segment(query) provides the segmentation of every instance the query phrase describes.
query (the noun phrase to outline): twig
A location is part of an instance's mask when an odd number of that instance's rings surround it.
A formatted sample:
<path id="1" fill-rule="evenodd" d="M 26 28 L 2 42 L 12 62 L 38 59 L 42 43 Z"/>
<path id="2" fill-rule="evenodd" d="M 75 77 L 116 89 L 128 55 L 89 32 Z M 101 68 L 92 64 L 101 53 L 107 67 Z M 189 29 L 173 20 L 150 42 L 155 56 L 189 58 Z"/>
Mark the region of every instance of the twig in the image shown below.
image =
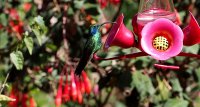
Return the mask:
<path id="1" fill-rule="evenodd" d="M 108 101 L 113 91 L 114 87 L 112 85 L 111 90 L 106 97 L 102 105 L 102 107 L 106 106 L 105 105 Z"/>
<path id="2" fill-rule="evenodd" d="M 4 82 L 1 87 L 0 94 L 2 93 L 7 81 L 11 71 L 10 70 L 7 74 L 5 79 Z"/>

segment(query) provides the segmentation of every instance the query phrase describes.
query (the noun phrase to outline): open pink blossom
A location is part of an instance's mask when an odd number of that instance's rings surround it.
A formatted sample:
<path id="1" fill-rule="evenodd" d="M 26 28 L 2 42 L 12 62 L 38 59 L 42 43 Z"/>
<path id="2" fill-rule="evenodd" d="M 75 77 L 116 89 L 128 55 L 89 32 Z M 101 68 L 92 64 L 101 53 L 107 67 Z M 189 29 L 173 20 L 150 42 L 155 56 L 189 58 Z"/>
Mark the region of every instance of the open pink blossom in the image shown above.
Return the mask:
<path id="1" fill-rule="evenodd" d="M 180 27 L 175 24 L 171 21 L 167 19 L 161 18 L 151 22 L 150 22 L 143 27 L 141 34 L 141 46 L 143 50 L 144 51 L 148 54 L 152 56 L 154 58 L 158 60 L 166 60 L 172 57 L 177 55 L 181 52 L 183 45 L 183 33 Z"/>
<path id="2" fill-rule="evenodd" d="M 188 26 L 187 26 L 183 29 L 184 35 L 184 45 L 189 46 L 194 45 L 198 43 L 200 43 L 200 25 L 199 27 L 198 23 L 195 18 L 190 11 L 190 22 Z"/>

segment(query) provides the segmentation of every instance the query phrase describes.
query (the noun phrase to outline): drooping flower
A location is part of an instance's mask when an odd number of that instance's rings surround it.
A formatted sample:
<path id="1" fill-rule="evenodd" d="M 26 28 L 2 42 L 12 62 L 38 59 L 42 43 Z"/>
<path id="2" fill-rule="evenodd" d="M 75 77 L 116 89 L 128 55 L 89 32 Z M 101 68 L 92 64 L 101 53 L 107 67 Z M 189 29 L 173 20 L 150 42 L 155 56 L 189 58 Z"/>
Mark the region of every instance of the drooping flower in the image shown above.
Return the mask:
<path id="1" fill-rule="evenodd" d="M 35 100 L 32 96 L 29 100 L 29 107 L 37 107 L 36 101 Z"/>
<path id="2" fill-rule="evenodd" d="M 87 72 L 82 72 L 82 74 L 80 75 L 82 75 L 85 88 L 85 92 L 88 94 L 90 94 L 92 88 L 91 85 L 90 81 L 86 73 Z"/>
<path id="3" fill-rule="evenodd" d="M 180 27 L 175 24 L 171 21 L 167 19 L 161 18 L 151 22 L 150 22 L 143 27 L 141 34 L 141 46 L 143 50 L 144 51 L 148 54 L 152 56 L 154 58 L 158 60 L 166 60 L 172 57 L 177 55 L 181 52 L 183 45 L 183 33 Z"/>
<path id="4" fill-rule="evenodd" d="M 194 45 L 198 43 L 200 43 L 200 25 L 199 27 L 198 23 L 195 18 L 190 11 L 190 21 L 188 25 L 189 26 L 187 26 L 183 29 L 184 37 L 184 45 L 186 46 L 190 46 Z"/>
<path id="5" fill-rule="evenodd" d="M 70 96 L 69 93 L 70 95 L 69 91 L 69 87 L 68 84 L 69 86 L 68 81 L 68 73 L 66 73 L 66 81 L 64 89 L 63 95 L 62 95 L 65 102 L 69 101 L 70 100 Z"/>
<path id="6" fill-rule="evenodd" d="M 15 8 L 11 8 L 10 10 L 9 8 L 9 17 L 14 20 L 19 20 L 19 18 L 20 18 L 18 13 L 16 9 Z"/>
<path id="7" fill-rule="evenodd" d="M 8 105 L 10 107 L 18 107 L 19 100 L 18 95 L 18 90 L 16 88 L 12 87 L 9 97 L 15 99 L 15 101 L 9 102 Z"/>
<path id="8" fill-rule="evenodd" d="M 77 100 L 79 104 L 82 104 L 83 102 L 83 96 L 81 90 L 81 85 L 80 87 L 81 84 L 80 79 L 81 78 L 77 77 L 76 76 L 75 81 L 77 88 Z"/>
<path id="9" fill-rule="evenodd" d="M 71 81 L 70 85 L 72 86 L 70 86 L 71 96 L 73 101 L 77 101 L 77 86 L 75 82 L 75 77 L 73 68 L 69 68 L 71 69 L 70 74 L 71 72 Z"/>
<path id="10" fill-rule="evenodd" d="M 28 99 L 28 94 L 26 93 L 22 93 L 22 98 L 21 103 L 22 107 L 28 107 L 27 103 Z"/>
<path id="11" fill-rule="evenodd" d="M 108 2 L 107 0 L 98 0 L 98 4 L 99 3 L 101 8 L 105 8 L 107 6 Z"/>
<path id="12" fill-rule="evenodd" d="M 23 4 L 23 8 L 25 12 L 27 12 L 31 9 L 32 5 L 31 3 L 27 2 Z"/>
<path id="13" fill-rule="evenodd" d="M 60 107 L 62 103 L 62 88 L 63 80 L 63 76 L 61 75 L 59 82 L 59 84 L 57 92 L 55 99 L 55 103 L 56 107 Z"/>

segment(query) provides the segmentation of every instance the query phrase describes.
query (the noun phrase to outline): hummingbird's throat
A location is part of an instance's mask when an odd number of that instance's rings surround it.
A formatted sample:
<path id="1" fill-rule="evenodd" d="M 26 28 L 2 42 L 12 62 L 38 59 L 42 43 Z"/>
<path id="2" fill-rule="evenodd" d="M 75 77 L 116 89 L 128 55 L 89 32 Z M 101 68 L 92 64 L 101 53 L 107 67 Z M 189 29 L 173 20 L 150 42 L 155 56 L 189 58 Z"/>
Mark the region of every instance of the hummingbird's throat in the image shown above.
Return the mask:
<path id="1" fill-rule="evenodd" d="M 157 50 L 163 52 L 169 49 L 171 41 L 168 34 L 156 34 L 152 42 L 153 47 Z"/>

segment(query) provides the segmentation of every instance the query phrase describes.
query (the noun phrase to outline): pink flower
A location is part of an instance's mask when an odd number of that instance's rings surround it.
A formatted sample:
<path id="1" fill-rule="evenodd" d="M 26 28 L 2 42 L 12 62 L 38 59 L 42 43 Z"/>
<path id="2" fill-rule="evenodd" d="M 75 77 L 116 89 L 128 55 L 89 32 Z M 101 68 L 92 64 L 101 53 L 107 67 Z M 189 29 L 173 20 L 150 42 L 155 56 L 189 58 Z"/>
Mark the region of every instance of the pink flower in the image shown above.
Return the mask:
<path id="1" fill-rule="evenodd" d="M 190 22 L 188 26 L 187 26 L 183 29 L 184 37 L 184 45 L 189 46 L 199 43 L 200 43 L 200 25 L 199 27 L 198 23 L 190 11 Z"/>
<path id="2" fill-rule="evenodd" d="M 183 45 L 183 33 L 180 27 L 175 24 L 171 21 L 167 19 L 161 18 L 151 22 L 150 22 L 143 27 L 141 34 L 141 46 L 143 50 L 144 51 L 148 54 L 152 56 L 154 58 L 158 60 L 166 60 L 172 57 L 177 55 L 181 52 Z"/>

